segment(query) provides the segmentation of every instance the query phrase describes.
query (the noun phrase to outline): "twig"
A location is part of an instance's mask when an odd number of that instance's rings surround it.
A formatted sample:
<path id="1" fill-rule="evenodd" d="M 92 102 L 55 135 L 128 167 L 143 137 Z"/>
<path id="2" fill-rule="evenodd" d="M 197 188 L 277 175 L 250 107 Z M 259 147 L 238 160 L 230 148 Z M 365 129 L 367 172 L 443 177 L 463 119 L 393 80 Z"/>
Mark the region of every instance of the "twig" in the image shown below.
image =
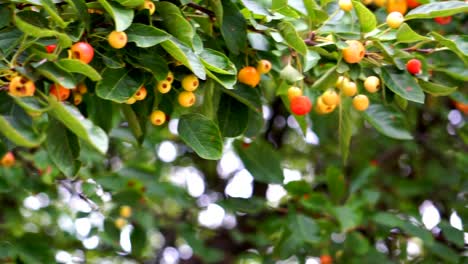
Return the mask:
<path id="1" fill-rule="evenodd" d="M 199 5 L 192 2 L 190 3 L 188 3 L 187 6 L 202 12 L 208 15 L 213 22 L 216 18 L 215 13 L 212 11 Z"/>

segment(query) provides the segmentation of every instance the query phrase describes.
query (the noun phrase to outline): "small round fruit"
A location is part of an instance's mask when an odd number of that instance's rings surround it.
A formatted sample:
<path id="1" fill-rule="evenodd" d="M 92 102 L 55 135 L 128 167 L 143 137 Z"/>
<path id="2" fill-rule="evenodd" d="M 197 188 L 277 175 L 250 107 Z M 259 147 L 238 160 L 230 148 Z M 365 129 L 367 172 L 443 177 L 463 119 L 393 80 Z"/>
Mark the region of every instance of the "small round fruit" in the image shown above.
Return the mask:
<path id="1" fill-rule="evenodd" d="M 16 160 L 14 154 L 12 152 L 8 152 L 1 158 L 0 163 L 0 165 L 8 168 L 14 166 Z"/>
<path id="2" fill-rule="evenodd" d="M 143 86 L 141 87 L 140 87 L 138 91 L 137 91 L 133 97 L 138 101 L 143 100 L 145 99 L 147 95 L 147 91 L 145 87 Z"/>
<path id="3" fill-rule="evenodd" d="M 451 16 L 447 16 L 445 17 L 438 17 L 434 18 L 434 21 L 439 24 L 442 25 L 446 25 L 451 23 L 452 19 L 452 17 Z"/>
<path id="4" fill-rule="evenodd" d="M 64 87 L 59 84 L 52 84 L 50 87 L 49 94 L 53 96 L 59 101 L 64 101 L 68 99 L 70 95 L 70 89 L 68 89 Z"/>
<path id="5" fill-rule="evenodd" d="M 166 116 L 164 112 L 160 110 L 156 110 L 152 112 L 150 116 L 150 120 L 153 125 L 159 126 L 165 123 L 166 119 Z"/>
<path id="6" fill-rule="evenodd" d="M 172 86 L 170 82 L 166 80 L 158 82 L 157 87 L 158 91 L 163 94 L 168 93 L 171 89 Z"/>
<path id="7" fill-rule="evenodd" d="M 353 6 L 352 1 L 350 0 L 339 0 L 338 3 L 339 7 L 343 10 L 347 12 L 352 10 Z"/>
<path id="8" fill-rule="evenodd" d="M 454 101 L 454 104 L 457 109 L 462 112 L 466 115 L 468 114 L 468 104 L 463 103 L 458 101 Z"/>
<path id="9" fill-rule="evenodd" d="M 80 83 L 76 88 L 76 91 L 81 94 L 82 94 L 82 95 L 87 93 L 87 88 L 85 84 L 84 83 Z"/>
<path id="10" fill-rule="evenodd" d="M 368 76 L 364 82 L 364 86 L 367 91 L 371 93 L 374 93 L 378 91 L 380 86 L 380 80 L 378 77 L 374 76 Z"/>
<path id="11" fill-rule="evenodd" d="M 195 104 L 196 100 L 196 97 L 194 93 L 189 91 L 182 91 L 178 96 L 178 101 L 181 106 L 186 107 L 190 107 Z"/>
<path id="12" fill-rule="evenodd" d="M 315 109 L 318 114 L 327 114 L 333 112 L 336 107 L 336 105 L 328 105 L 324 103 L 323 98 L 322 96 L 321 96 L 317 98 L 317 100 L 316 109 Z"/>
<path id="13" fill-rule="evenodd" d="M 33 96 L 35 92 L 35 86 L 34 82 L 22 76 L 16 76 L 11 79 L 11 80 L 8 87 L 9 87 L 9 94 L 13 96 L 18 97 Z"/>
<path id="14" fill-rule="evenodd" d="M 296 115 L 304 115 L 310 112 L 311 108 L 312 108 L 312 104 L 310 100 L 307 96 L 305 96 L 301 95 L 303 96 L 298 96 L 293 98 L 290 102 L 290 107 L 292 112 Z"/>
<path id="15" fill-rule="evenodd" d="M 422 69 L 422 64 L 420 60 L 416 59 L 412 59 L 407 62 L 406 67 L 408 72 L 414 75 L 420 74 L 422 72 L 421 67 Z"/>
<path id="16" fill-rule="evenodd" d="M 342 89 L 342 88 L 345 84 L 349 82 L 349 79 L 347 77 L 343 76 L 339 76 L 337 80 L 335 85 L 337 89 Z"/>
<path id="17" fill-rule="evenodd" d="M 265 74 L 269 72 L 271 72 L 270 71 L 272 67 L 271 62 L 267 60 L 260 60 L 257 64 L 257 71 L 261 74 Z"/>
<path id="18" fill-rule="evenodd" d="M 254 87 L 258 85 L 260 81 L 260 75 L 256 68 L 255 68 L 251 66 L 246 66 L 239 71 L 238 75 L 238 79 L 241 83 Z"/>
<path id="19" fill-rule="evenodd" d="M 387 13 L 398 12 L 402 14 L 405 14 L 407 10 L 407 4 L 406 0 L 387 0 Z"/>
<path id="20" fill-rule="evenodd" d="M 333 262 L 333 260 L 331 256 L 329 255 L 321 255 L 320 258 L 320 264 L 332 264 Z"/>
<path id="21" fill-rule="evenodd" d="M 148 10 L 150 15 L 153 15 L 155 11 L 156 7 L 154 3 L 153 2 L 149 0 L 145 0 L 143 4 L 141 5 L 139 9 L 142 10 L 142 9 L 146 9 Z"/>
<path id="22" fill-rule="evenodd" d="M 301 88 L 294 86 L 290 86 L 292 87 L 288 88 L 288 97 L 289 101 L 292 101 L 292 99 L 298 96 L 302 96 L 303 94 L 302 89 L 299 89 Z"/>
<path id="23" fill-rule="evenodd" d="M 84 42 L 79 42 L 72 45 L 71 50 L 72 54 L 72 58 L 78 59 L 83 62 L 87 64 L 91 62 L 94 56 L 94 50 L 92 46 L 88 43 Z"/>
<path id="24" fill-rule="evenodd" d="M 122 31 L 123 32 L 117 31 L 112 31 L 108 36 L 108 42 L 110 45 L 112 47 L 116 49 L 120 49 L 126 46 L 127 42 L 128 42 L 128 38 L 126 33 Z"/>
<path id="25" fill-rule="evenodd" d="M 197 77 L 195 75 L 191 74 L 186 76 L 182 79 L 182 86 L 184 90 L 189 91 L 191 92 L 196 90 L 197 89 L 199 85 L 199 81 Z"/>
<path id="26" fill-rule="evenodd" d="M 166 76 L 166 81 L 167 81 L 172 84 L 172 83 L 174 80 L 174 76 L 172 72 L 170 71 L 169 70 L 167 77 Z"/>
<path id="27" fill-rule="evenodd" d="M 74 105 L 78 105 L 81 104 L 81 103 L 83 99 L 83 98 L 82 94 L 78 93 L 73 93 L 73 101 Z"/>
<path id="28" fill-rule="evenodd" d="M 354 40 L 349 40 L 345 42 L 349 45 L 348 46 L 342 50 L 343 58 L 347 63 L 359 63 L 364 57 L 365 53 L 365 49 L 363 45 L 360 41 Z"/>
<path id="29" fill-rule="evenodd" d="M 355 95 L 357 92 L 357 87 L 356 83 L 355 83 L 351 81 L 347 82 L 343 85 L 342 90 L 343 94 L 350 97 Z"/>
<path id="30" fill-rule="evenodd" d="M 47 53 L 53 53 L 55 50 L 57 45 L 55 44 L 50 44 L 52 45 L 48 45 L 44 48 L 46 48 Z"/>
<path id="31" fill-rule="evenodd" d="M 114 223 L 117 228 L 120 229 L 121 229 L 127 225 L 127 220 L 123 218 L 120 217 L 116 219 Z"/>
<path id="32" fill-rule="evenodd" d="M 130 206 L 124 205 L 125 206 L 121 206 L 120 209 L 119 213 L 121 217 L 126 218 L 127 218 L 131 217 L 132 213 L 132 208 Z"/>
<path id="33" fill-rule="evenodd" d="M 402 14 L 399 12 L 392 12 L 387 16 L 386 21 L 387 25 L 391 28 L 395 29 L 399 28 L 402 23 L 404 22 L 404 18 Z"/>
<path id="34" fill-rule="evenodd" d="M 358 94 L 360 95 L 357 95 L 353 98 L 352 103 L 354 108 L 359 111 L 365 111 L 369 106 L 369 100 L 367 96 L 362 94 Z"/>
<path id="35" fill-rule="evenodd" d="M 136 98 L 133 96 L 129 98 L 125 101 L 125 103 L 130 105 L 135 103 L 136 102 Z"/>
<path id="36" fill-rule="evenodd" d="M 339 104 L 340 100 L 340 98 L 338 94 L 332 89 L 329 89 L 323 93 L 321 97 L 323 101 L 326 105 L 333 106 Z"/>
<path id="37" fill-rule="evenodd" d="M 407 4 L 407 7 L 411 8 L 415 8 L 419 6 L 421 4 L 416 0 L 406 0 Z"/>

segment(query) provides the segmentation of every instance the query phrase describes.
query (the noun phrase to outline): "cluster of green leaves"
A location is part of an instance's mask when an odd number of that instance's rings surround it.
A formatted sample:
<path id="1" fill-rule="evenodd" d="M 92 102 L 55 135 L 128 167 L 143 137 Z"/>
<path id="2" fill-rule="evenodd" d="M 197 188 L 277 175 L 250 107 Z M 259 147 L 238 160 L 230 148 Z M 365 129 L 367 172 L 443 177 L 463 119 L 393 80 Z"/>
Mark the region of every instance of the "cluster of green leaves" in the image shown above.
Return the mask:
<path id="1" fill-rule="evenodd" d="M 198 208 L 184 190 L 166 181 L 173 167 L 193 164 L 204 173 L 208 187 L 217 193 L 220 185 L 214 162 L 222 157 L 226 138 L 234 138 L 233 147 L 260 189 L 270 184 L 282 184 L 284 166 L 312 173 L 307 164 L 325 162 L 327 170 L 317 169 L 316 181 L 295 181 L 284 186 L 290 200 L 278 210 L 268 207 L 263 192 L 248 200 L 227 198 L 219 201 L 226 211 L 247 213 L 245 217 L 238 217 L 239 225 L 254 234 L 235 229 L 229 236 L 235 257 L 247 251 L 246 244 L 256 249 L 265 261 L 330 253 L 348 263 L 405 258 L 405 254 L 398 255 L 392 247 L 405 245 L 410 237 L 419 237 L 427 250 L 419 258 L 457 262 L 463 233 L 449 226 L 445 218 L 441 225 L 447 243 L 441 243 L 420 225 L 412 225 L 408 219 L 418 216 L 417 207 L 425 195 L 438 188 L 448 188 L 454 192 L 440 198 L 445 213 L 463 208 L 463 201 L 454 200 L 466 178 L 466 158 L 459 149 L 449 153 L 439 153 L 417 137 L 422 125 L 417 123 L 425 103 L 450 94 L 454 100 L 468 103 L 464 90 L 467 79 L 468 50 L 462 26 L 468 5 L 462 1 L 431 2 L 409 11 L 400 29 L 389 30 L 384 23 L 386 14 L 383 8 L 367 7 L 359 1 L 353 1 L 353 10 L 347 13 L 339 9 L 336 1 L 246 1 L 158 1 L 154 15 L 141 8 L 142 0 L 99 0 L 31 1 L 0 3 L 0 156 L 13 149 L 21 165 L 11 169 L 0 169 L 0 203 L 11 204 L 0 216 L 0 222 L 8 223 L 0 231 L 17 228 L 17 232 L 7 232 L 6 243 L 0 244 L 0 259 L 20 259 L 28 263 L 50 263 L 55 249 L 79 247 L 75 239 L 63 234 L 47 249 L 30 245 L 31 241 L 45 240 L 47 228 L 60 232 L 53 224 L 37 224 L 44 228 L 44 233 L 32 235 L 16 225 L 27 221 L 18 211 L 23 199 L 32 193 L 45 192 L 59 204 L 54 188 L 72 181 L 83 182 L 82 199 L 94 201 L 106 218 L 104 227 L 92 229 L 92 234 L 98 234 L 105 245 L 101 247 L 103 257 L 118 249 L 119 231 L 113 225 L 120 205 L 131 205 L 134 209 L 131 258 L 140 261 L 152 256 L 149 235 L 157 229 L 169 237 L 176 236 L 190 245 L 205 262 L 230 261 L 228 250 L 209 248 L 218 238 L 210 231 L 196 226 Z M 328 117 L 312 113 L 306 116 L 294 116 L 303 134 L 288 130 L 289 142 L 275 149 L 263 137 L 271 140 L 275 131 L 263 117 L 263 105 L 269 106 L 277 117 L 290 111 L 287 90 L 291 85 L 299 85 L 313 102 L 324 90 L 332 88 L 341 74 L 357 82 L 360 91 L 364 93 L 362 82 L 369 75 L 379 76 L 382 82 L 381 93 L 370 95 L 372 106 L 361 115 L 352 109 L 349 98 L 343 98 L 338 111 Z M 413 140 L 395 152 L 417 159 L 410 161 L 415 182 L 405 179 L 376 179 L 402 173 L 398 164 L 388 163 L 388 167 L 368 167 L 369 158 L 395 144 L 395 140 Z M 238 70 L 261 59 L 269 59 L 273 65 L 272 73 L 264 76 L 258 88 L 252 88 L 236 82 Z M 197 105 L 187 110 L 176 103 L 181 79 L 192 72 L 202 81 L 197 93 Z M 47 94 L 52 82 L 71 89 L 84 82 L 89 90 L 79 107 L 67 102 L 58 102 Z M 16 98 L 7 94 L 8 77 L 16 72 L 34 81 L 37 88 L 36 97 Z M 184 151 L 184 155 L 169 165 L 155 160 L 154 146 L 165 140 L 173 140 Z M 340 52 L 351 38 L 364 42 L 368 53 L 360 64 L 346 64 Z M 95 57 L 89 65 L 68 57 L 68 47 L 79 41 L 89 42 L 95 48 Z M 151 127 L 147 116 L 155 109 L 160 109 L 173 119 L 178 119 L 177 138 L 165 127 Z M 114 30 L 127 32 L 129 42 L 125 48 L 116 50 L 109 46 L 105 37 Z M 321 140 L 322 156 L 301 140 L 312 127 Z M 170 71 L 175 75 L 174 89 L 168 94 L 161 94 L 154 88 Z M 411 57 L 423 61 L 423 72 L 416 77 L 405 71 L 405 64 Z M 148 88 L 148 98 L 131 106 L 124 104 L 143 85 Z M 431 18 L 453 15 L 455 20 L 446 34 Z M 97 194 L 101 188 L 112 193 L 114 206 L 109 210 Z M 441 161 L 428 155 L 417 158 L 419 149 L 411 144 L 421 144 L 440 156 Z M 59 218 L 62 207 L 55 205 L 46 211 L 55 219 Z M 329 237 L 335 233 L 347 234 L 345 243 L 337 243 Z M 379 252 L 373 244 L 383 241 L 387 243 L 388 253 Z M 446 136 L 442 130 L 430 131 L 434 140 Z M 443 169 L 448 169 L 453 177 L 436 179 Z M 383 135 L 378 135 L 360 125 L 365 121 Z M 45 45 L 58 44 L 52 54 L 45 52 Z M 455 140 L 445 139 L 439 143 L 441 147 L 451 146 Z M 382 143 L 373 150 L 362 150 L 365 146 L 375 146 L 374 140 Z M 123 161 L 123 169 L 115 169 L 115 164 L 116 159 Z M 447 167 L 446 161 L 457 158 L 457 165 Z M 358 158 L 350 149 L 363 151 Z M 388 233 L 393 228 L 400 230 L 396 235 Z M 251 144 L 244 143 L 243 138 L 254 139 Z M 348 160 L 348 168 L 341 165 L 341 160 Z M 388 213 L 391 208 L 401 214 Z M 87 216 L 80 212 L 75 218 Z"/>

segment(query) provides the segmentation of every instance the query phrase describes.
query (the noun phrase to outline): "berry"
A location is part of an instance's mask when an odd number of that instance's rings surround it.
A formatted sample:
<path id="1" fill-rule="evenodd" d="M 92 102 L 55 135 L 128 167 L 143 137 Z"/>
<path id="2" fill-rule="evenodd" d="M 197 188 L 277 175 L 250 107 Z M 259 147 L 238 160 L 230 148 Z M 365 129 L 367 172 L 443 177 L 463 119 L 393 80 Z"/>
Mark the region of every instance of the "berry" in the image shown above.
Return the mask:
<path id="1" fill-rule="evenodd" d="M 52 45 L 47 45 L 45 48 L 48 54 L 49 53 L 53 53 L 56 48 L 57 45 L 55 44 L 50 44 Z"/>
<path id="2" fill-rule="evenodd" d="M 132 208 L 129 206 L 125 205 L 120 207 L 120 211 L 119 212 L 121 217 L 126 218 L 127 218 L 131 217 L 132 213 Z"/>
<path id="3" fill-rule="evenodd" d="M 321 97 L 324 103 L 329 106 L 333 106 L 339 104 L 340 100 L 340 98 L 338 94 L 332 89 L 329 89 L 323 93 Z"/>
<path id="4" fill-rule="evenodd" d="M 11 80 L 8 87 L 9 87 L 9 94 L 13 96 L 18 97 L 33 96 L 35 91 L 35 83 L 22 76 L 16 76 L 11 79 Z"/>
<path id="5" fill-rule="evenodd" d="M 195 104 L 196 100 L 195 94 L 193 92 L 187 91 L 182 91 L 178 96 L 178 101 L 181 106 L 186 107 L 190 107 Z"/>
<path id="6" fill-rule="evenodd" d="M 343 55 L 343 59 L 348 63 L 359 63 L 364 57 L 365 53 L 365 49 L 362 43 L 356 40 L 349 40 L 345 42 L 349 45 L 345 48 L 342 51 Z"/>
<path id="7" fill-rule="evenodd" d="M 398 12 L 402 14 L 402 15 L 406 13 L 407 9 L 407 4 L 406 0 L 387 0 L 387 13 Z"/>
<path id="8" fill-rule="evenodd" d="M 321 255 L 320 258 L 320 264 L 332 264 L 333 262 L 333 260 L 331 256 L 329 255 Z"/>
<path id="9" fill-rule="evenodd" d="M 94 51 L 93 47 L 89 44 L 85 42 L 79 42 L 72 45 L 71 50 L 72 54 L 72 58 L 78 59 L 83 62 L 87 64 L 91 62 L 94 56 Z"/>
<path id="10" fill-rule="evenodd" d="M 298 97 L 294 97 L 290 102 L 290 107 L 292 112 L 296 115 L 304 115 L 310 112 L 311 108 L 312 108 L 312 104 L 310 100 L 307 96 L 296 96 Z"/>
<path id="11" fill-rule="evenodd" d="M 159 126 L 165 123 L 166 119 L 166 116 L 164 112 L 160 110 L 156 110 L 152 112 L 150 116 L 150 120 L 153 125 Z"/>
<path id="12" fill-rule="evenodd" d="M 8 168 L 14 166 L 16 160 L 14 154 L 12 152 L 8 152 L 1 158 L 0 162 L 0 166 L 6 167 Z"/>
<path id="13" fill-rule="evenodd" d="M 133 97 L 138 101 L 143 100 L 145 99 L 147 95 L 147 91 L 145 87 L 143 86 L 141 87 L 140 87 L 138 91 L 137 91 Z"/>
<path id="14" fill-rule="evenodd" d="M 414 75 L 420 74 L 422 71 L 421 69 L 422 65 L 421 61 L 420 61 L 417 59 L 412 59 L 407 62 L 406 67 L 408 72 Z"/>
<path id="15" fill-rule="evenodd" d="M 139 9 L 141 10 L 146 9 L 148 10 L 150 15 L 153 15 L 155 11 L 156 8 L 154 3 L 153 2 L 149 0 L 145 0 L 143 4 L 141 5 Z"/>
<path id="16" fill-rule="evenodd" d="M 328 105 L 324 103 L 323 98 L 321 95 L 317 100 L 316 109 L 315 109 L 318 114 L 327 114 L 333 112 L 336 107 L 336 105 Z"/>
<path id="17" fill-rule="evenodd" d="M 251 66 L 246 66 L 239 71 L 238 75 L 238 79 L 241 83 L 254 87 L 258 85 L 260 81 L 260 74 L 257 70 L 257 69 Z"/>
<path id="18" fill-rule="evenodd" d="M 352 10 L 353 7 L 352 2 L 351 0 L 339 0 L 338 3 L 339 7 L 343 10 L 347 12 Z"/>
<path id="19" fill-rule="evenodd" d="M 78 105 L 81 104 L 83 98 L 82 94 L 78 93 L 73 93 L 73 101 L 74 105 Z"/>
<path id="20" fill-rule="evenodd" d="M 362 94 L 358 94 L 360 95 L 357 95 L 353 98 L 352 103 L 354 108 L 359 111 L 365 111 L 369 106 L 369 100 L 367 96 Z"/>
<path id="21" fill-rule="evenodd" d="M 347 77 L 343 76 L 339 76 L 339 77 L 336 82 L 335 86 L 337 87 L 335 88 L 342 89 L 343 85 L 348 82 L 349 82 L 349 79 Z"/>
<path id="22" fill-rule="evenodd" d="M 260 60 L 257 64 L 257 71 L 261 74 L 265 74 L 269 72 L 271 70 L 272 66 L 270 61 L 266 60 Z"/>
<path id="23" fill-rule="evenodd" d="M 172 86 L 170 82 L 166 80 L 160 82 L 158 82 L 157 87 L 158 91 L 163 94 L 168 93 L 171 89 Z"/>
<path id="24" fill-rule="evenodd" d="M 451 16 L 447 16 L 445 17 L 438 17 L 434 18 L 434 21 L 439 24 L 442 25 L 446 25 L 451 23 L 452 19 L 452 17 Z"/>
<path id="25" fill-rule="evenodd" d="M 368 76 L 364 82 L 364 86 L 367 91 L 371 93 L 373 93 L 377 92 L 380 86 L 380 80 L 378 77 L 374 76 Z"/>
<path id="26" fill-rule="evenodd" d="M 116 219 L 114 223 L 115 225 L 118 229 L 121 229 L 127 225 L 127 220 L 123 218 L 120 217 Z"/>
<path id="27" fill-rule="evenodd" d="M 87 88 L 85 84 L 83 83 L 79 84 L 78 85 L 76 88 L 76 91 L 81 94 L 82 94 L 82 95 L 87 93 Z"/>
<path id="28" fill-rule="evenodd" d="M 421 4 L 416 0 L 406 0 L 407 6 L 407 7 L 412 8 L 418 7 Z"/>
<path id="29" fill-rule="evenodd" d="M 59 84 L 52 84 L 50 87 L 49 94 L 53 96 L 59 101 L 64 101 L 68 99 L 70 95 L 70 89 L 68 89 L 64 87 Z"/>
<path id="30" fill-rule="evenodd" d="M 172 72 L 170 71 L 169 70 L 167 77 L 166 76 L 166 81 L 167 81 L 172 84 L 172 83 L 174 80 L 174 76 Z"/>
<path id="31" fill-rule="evenodd" d="M 136 102 L 136 98 L 133 96 L 129 98 L 125 101 L 126 104 L 130 104 L 130 105 L 135 103 Z"/>
<path id="32" fill-rule="evenodd" d="M 462 112 L 466 115 L 468 114 L 468 104 L 465 104 L 461 102 L 455 101 L 454 100 L 454 104 L 457 109 Z"/>
<path id="33" fill-rule="evenodd" d="M 386 22 L 389 27 L 395 29 L 399 28 L 402 23 L 404 22 L 404 18 L 402 14 L 399 12 L 393 12 L 387 15 Z"/>
<path id="34" fill-rule="evenodd" d="M 197 77 L 196 76 L 192 74 L 193 75 L 188 75 L 183 78 L 182 81 L 182 86 L 184 90 L 192 92 L 193 91 L 197 89 L 199 85 L 199 81 Z"/>
<path id="35" fill-rule="evenodd" d="M 350 81 L 345 83 L 344 82 L 342 89 L 343 94 L 347 96 L 354 96 L 357 92 L 357 87 L 356 83 Z"/>
<path id="36" fill-rule="evenodd" d="M 288 89 L 288 98 L 290 102 L 293 98 L 294 98 L 298 96 L 300 96 L 304 93 L 302 91 L 299 87 L 293 86 Z"/>
<path id="37" fill-rule="evenodd" d="M 125 32 L 113 31 L 108 35 L 108 42 L 110 45 L 112 47 L 116 49 L 120 49 L 126 46 L 128 39 L 127 35 Z"/>

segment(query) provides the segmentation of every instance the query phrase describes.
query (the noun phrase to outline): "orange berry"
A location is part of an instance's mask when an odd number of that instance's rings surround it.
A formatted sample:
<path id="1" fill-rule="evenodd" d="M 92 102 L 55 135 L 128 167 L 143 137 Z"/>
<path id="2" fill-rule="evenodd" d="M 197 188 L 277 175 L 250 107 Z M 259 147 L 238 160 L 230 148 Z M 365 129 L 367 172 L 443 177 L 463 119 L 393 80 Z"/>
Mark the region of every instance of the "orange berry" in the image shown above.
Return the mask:
<path id="1" fill-rule="evenodd" d="M 163 94 L 168 93 L 171 89 L 172 86 L 170 82 L 166 80 L 160 82 L 158 82 L 157 87 L 158 91 Z"/>
<path id="2" fill-rule="evenodd" d="M 120 211 L 119 212 L 121 217 L 126 218 L 127 218 L 131 217 L 132 213 L 132 208 L 129 206 L 125 205 L 120 207 Z"/>
<path id="3" fill-rule="evenodd" d="M 156 8 L 154 3 L 153 2 L 149 0 L 145 0 L 143 4 L 141 5 L 139 9 L 142 10 L 142 9 L 146 9 L 148 10 L 150 15 L 153 15 L 155 11 Z"/>
<path id="4" fill-rule="evenodd" d="M 189 91 L 182 91 L 178 96 L 178 101 L 181 106 L 186 107 L 190 107 L 195 104 L 196 100 L 196 97 L 194 93 Z"/>
<path id="5" fill-rule="evenodd" d="M 88 90 L 87 89 L 86 85 L 84 83 L 80 83 L 76 88 L 76 91 L 81 94 L 82 94 L 82 95 L 87 93 Z"/>
<path id="6" fill-rule="evenodd" d="M 145 99 L 147 95 L 147 91 L 145 87 L 143 86 L 141 87 L 140 87 L 133 97 L 138 101 L 143 100 Z"/>
<path id="7" fill-rule="evenodd" d="M 167 81 L 172 84 L 172 83 L 174 80 L 174 76 L 172 72 L 170 71 L 169 70 L 167 77 L 166 76 L 166 81 Z"/>
<path id="8" fill-rule="evenodd" d="M 129 98 L 125 101 L 126 104 L 130 104 L 130 105 L 135 103 L 136 102 L 136 98 L 133 96 Z"/>
<path id="9" fill-rule="evenodd" d="M 327 114 L 333 112 L 336 107 L 336 105 L 328 105 L 324 103 L 323 98 L 322 96 L 321 96 L 317 98 L 317 102 L 316 107 L 315 109 L 318 114 Z"/>
<path id="10" fill-rule="evenodd" d="M 1 159 L 0 161 L 0 165 L 8 168 L 13 166 L 14 165 L 16 160 L 14 154 L 11 152 L 7 152 Z"/>
<path id="11" fill-rule="evenodd" d="M 165 123 L 166 119 L 166 116 L 164 112 L 160 110 L 156 110 L 152 112 L 150 116 L 150 120 L 153 125 L 159 126 Z"/>
<path id="12" fill-rule="evenodd" d="M 398 12 L 402 14 L 403 15 L 406 13 L 407 9 L 407 4 L 406 0 L 387 0 L 387 13 Z"/>
<path id="13" fill-rule="evenodd" d="M 81 104 L 83 98 L 82 94 L 78 93 L 73 93 L 73 101 L 74 105 L 78 105 Z"/>
<path id="14" fill-rule="evenodd" d="M 64 87 L 59 84 L 52 84 L 50 87 L 49 94 L 53 96 L 59 101 L 64 101 L 68 99 L 70 95 L 70 89 L 68 89 Z"/>
<path id="15" fill-rule="evenodd" d="M 321 97 L 324 103 L 329 106 L 333 106 L 339 104 L 340 100 L 340 98 L 338 94 L 332 89 L 329 89 L 323 93 Z"/>
<path id="16" fill-rule="evenodd" d="M 238 75 L 238 79 L 241 83 L 254 87 L 258 85 L 260 81 L 260 74 L 257 70 L 257 69 L 251 66 L 246 66 L 239 71 Z"/>
<path id="17" fill-rule="evenodd" d="M 257 71 L 261 74 L 265 74 L 267 73 L 271 70 L 272 66 L 270 61 L 266 60 L 260 60 L 257 64 Z"/>
<path id="18" fill-rule="evenodd" d="M 345 42 L 349 45 L 348 46 L 342 50 L 343 58 L 347 63 L 359 63 L 364 57 L 365 53 L 365 49 L 363 45 L 360 41 L 354 40 L 349 40 Z"/>
<path id="19" fill-rule="evenodd" d="M 182 79 L 182 86 L 184 90 L 192 92 L 193 91 L 197 89 L 199 85 L 199 81 L 197 77 L 195 75 L 191 74 L 186 76 Z"/>
<path id="20" fill-rule="evenodd" d="M 126 46 L 128 39 L 127 35 L 125 32 L 113 31 L 108 35 L 108 42 L 110 45 L 112 47 L 116 49 L 120 49 Z"/>
<path id="21" fill-rule="evenodd" d="M 351 0 L 339 0 L 338 3 L 339 7 L 343 10 L 347 12 L 351 11 L 353 9 L 353 5 Z"/>
<path id="22" fill-rule="evenodd" d="M 13 96 L 18 97 L 33 96 L 35 92 L 35 83 L 22 76 L 16 76 L 11 79 L 11 80 L 8 87 L 9 89 L 9 94 Z"/>
<path id="23" fill-rule="evenodd" d="M 127 225 L 127 220 L 123 218 L 118 217 L 120 218 L 116 219 L 114 223 L 117 228 L 120 229 L 121 229 Z"/>
<path id="24" fill-rule="evenodd" d="M 343 94 L 347 96 L 354 96 L 357 92 L 357 87 L 356 83 L 350 81 L 345 83 L 344 82 L 342 89 Z"/>
<path id="25" fill-rule="evenodd" d="M 320 258 L 320 264 L 333 264 L 333 260 L 331 256 L 329 255 L 321 255 Z"/>
<path id="26" fill-rule="evenodd" d="M 353 105 L 354 108 L 359 111 L 365 111 L 369 106 L 369 100 L 367 96 L 362 94 L 359 94 L 354 97 L 352 101 Z"/>

